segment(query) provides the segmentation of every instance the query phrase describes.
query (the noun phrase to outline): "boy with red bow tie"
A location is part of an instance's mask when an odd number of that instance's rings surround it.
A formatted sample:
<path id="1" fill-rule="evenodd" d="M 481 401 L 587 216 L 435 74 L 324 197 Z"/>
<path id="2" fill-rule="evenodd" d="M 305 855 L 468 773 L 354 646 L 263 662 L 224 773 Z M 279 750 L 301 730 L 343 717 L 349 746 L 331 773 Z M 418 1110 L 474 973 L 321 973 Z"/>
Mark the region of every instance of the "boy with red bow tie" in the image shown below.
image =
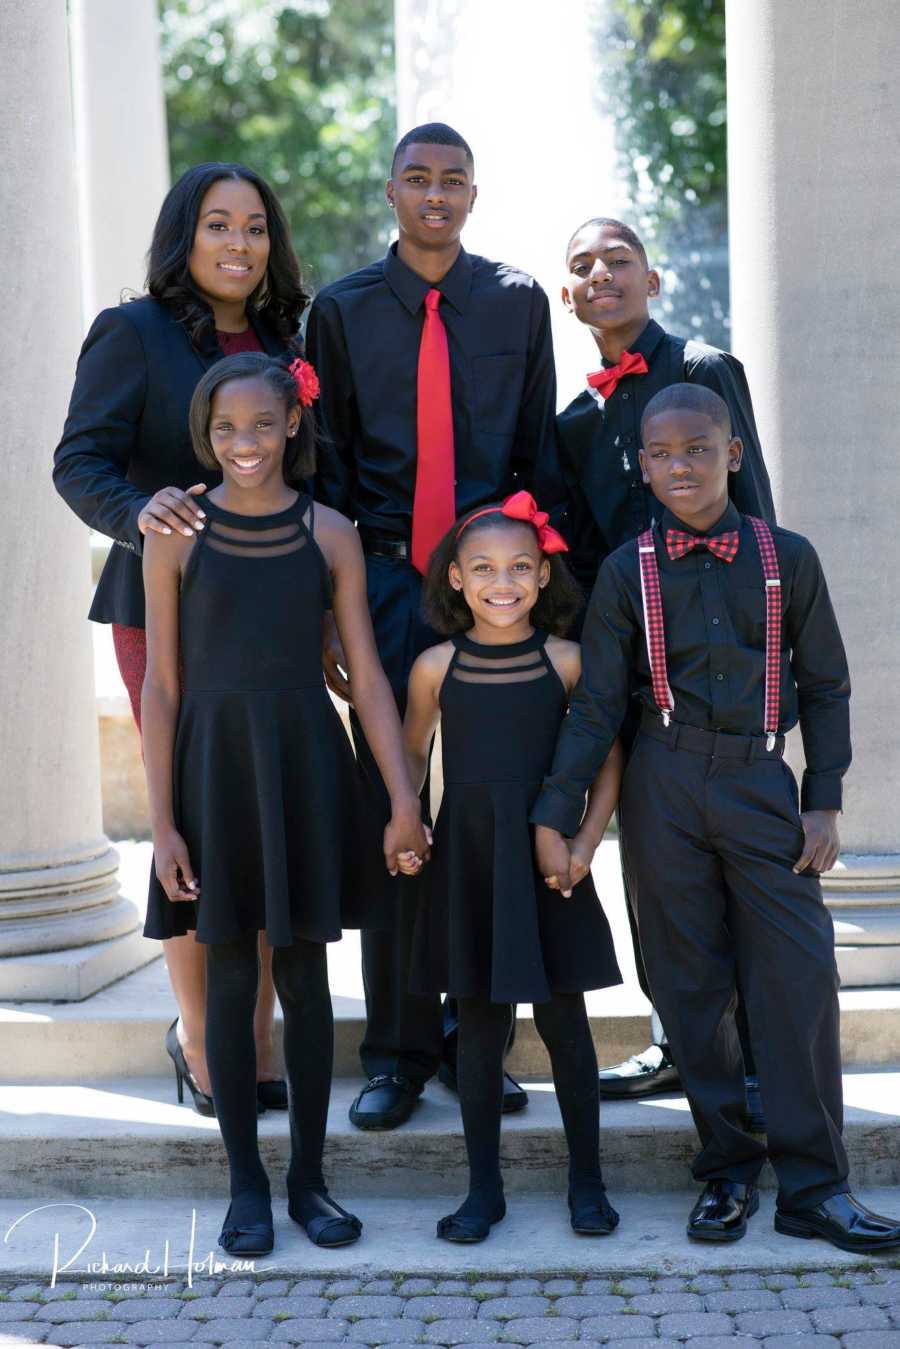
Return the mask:
<path id="1" fill-rule="evenodd" d="M 721 396 L 729 410 L 734 428 L 744 447 L 740 470 L 729 476 L 729 493 L 737 508 L 775 523 L 768 476 L 761 453 L 749 390 L 741 363 L 728 353 L 669 333 L 650 317 L 648 302 L 660 292 L 660 275 L 650 267 L 642 240 L 629 226 L 611 218 L 595 218 L 578 227 L 566 247 L 568 280 L 561 293 L 564 304 L 590 331 L 601 357 L 601 367 L 586 376 L 588 386 L 557 418 L 560 463 L 570 486 L 571 508 L 566 531 L 571 547 L 570 567 L 588 595 L 604 558 L 648 527 L 658 506 L 639 472 L 640 421 L 649 401 L 663 387 L 682 382 L 704 385 Z M 655 1012 L 651 1022 L 652 1045 L 644 1052 L 600 1072 L 600 1094 L 610 1098 L 633 1097 L 678 1086 L 678 1076 L 663 1028 Z M 748 1074 L 748 1114 L 755 1129 L 764 1129 L 751 1052 L 741 1011 L 738 1022 Z M 636 968 L 641 988 L 652 1002 L 629 903 Z M 627 749 L 636 728 L 625 725 L 621 734 Z"/>
<path id="2" fill-rule="evenodd" d="M 871 1213 L 850 1195 L 842 1136 L 842 1092 L 834 934 L 817 875 L 836 861 L 843 775 L 850 763 L 849 678 L 844 650 L 818 557 L 808 540 L 738 510 L 728 495 L 728 480 L 740 473 L 742 448 L 724 401 L 708 389 L 683 383 L 664 389 L 649 402 L 642 421 L 641 471 L 658 504 L 655 523 L 603 562 L 584 623 L 582 677 L 559 735 L 553 766 L 533 810 L 539 871 L 565 895 L 572 889 L 570 845 L 582 819 L 586 791 L 610 752 L 631 697 L 642 707 L 640 730 L 623 779 L 620 821 L 644 959 L 701 1139 L 693 1174 L 705 1187 L 688 1220 L 688 1236 L 717 1242 L 739 1239 L 758 1205 L 757 1177 L 768 1156 L 780 1182 L 774 1227 L 786 1235 L 823 1238 L 843 1249 L 866 1252 L 900 1247 L 900 1222 Z M 738 977 L 746 1003 L 769 1125 L 766 1142 L 743 1129 L 744 1081 L 733 1012 Z M 800 721 L 806 762 L 800 802 L 793 776 L 782 761 L 785 734 Z"/>

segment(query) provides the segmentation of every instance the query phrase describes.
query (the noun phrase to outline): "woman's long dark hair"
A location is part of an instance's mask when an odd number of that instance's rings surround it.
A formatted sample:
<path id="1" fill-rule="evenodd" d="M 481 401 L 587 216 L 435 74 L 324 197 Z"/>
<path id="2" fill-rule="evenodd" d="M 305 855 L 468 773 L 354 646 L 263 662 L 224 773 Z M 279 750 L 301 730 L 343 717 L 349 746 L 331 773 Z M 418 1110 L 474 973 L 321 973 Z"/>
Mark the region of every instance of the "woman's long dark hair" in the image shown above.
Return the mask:
<path id="1" fill-rule="evenodd" d="M 215 339 L 214 313 L 190 276 L 189 263 L 202 201 L 210 186 L 223 179 L 243 180 L 257 189 L 265 208 L 270 245 L 267 275 L 247 300 L 248 315 L 259 314 L 274 333 L 289 347 L 297 336 L 300 319 L 311 298 L 303 288 L 287 222 L 278 199 L 266 182 L 250 168 L 236 163 L 213 162 L 196 165 L 184 173 L 167 193 L 156 223 L 149 252 L 146 285 L 149 294 L 172 309 L 196 348 Z"/>

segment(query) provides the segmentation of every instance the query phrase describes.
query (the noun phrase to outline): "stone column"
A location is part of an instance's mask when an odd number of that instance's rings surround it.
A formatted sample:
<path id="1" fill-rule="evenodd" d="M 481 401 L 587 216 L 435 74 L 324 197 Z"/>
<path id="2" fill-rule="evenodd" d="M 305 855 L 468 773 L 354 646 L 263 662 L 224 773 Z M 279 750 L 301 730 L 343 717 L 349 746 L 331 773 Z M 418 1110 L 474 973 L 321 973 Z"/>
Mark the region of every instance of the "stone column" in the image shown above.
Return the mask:
<path id="1" fill-rule="evenodd" d="M 824 884 L 835 921 L 839 968 L 846 984 L 900 983 L 900 756 L 898 580 L 900 576 L 900 466 L 896 437 L 900 295 L 895 238 L 900 205 L 900 104 L 896 74 L 900 64 L 900 32 L 894 0 L 793 0 L 727 0 L 729 174 L 733 349 L 746 364 L 781 523 L 810 537 L 820 552 L 847 647 L 853 681 L 852 719 L 855 761 L 847 780 L 840 863 Z"/>
<path id="2" fill-rule="evenodd" d="M 0 499 L 0 747 L 0 998 L 77 999 L 142 963 L 159 949 L 139 936 L 137 909 L 118 895 L 117 858 L 101 830 L 96 716 L 90 640 L 85 617 L 90 600 L 87 532 L 57 497 L 50 480 L 51 453 L 62 427 L 81 331 L 78 235 L 65 0 L 0 0 L 0 138 L 4 146 L 3 202 L 7 263 L 4 357 L 0 374 L 4 427 L 4 484 Z"/>
<path id="3" fill-rule="evenodd" d="M 87 325 L 101 308 L 117 305 L 123 290 L 142 292 L 145 274 L 145 256 L 158 210 L 169 185 L 168 145 L 159 51 L 157 0 L 71 0 L 69 11 L 78 196 L 81 239 L 83 318 Z"/>

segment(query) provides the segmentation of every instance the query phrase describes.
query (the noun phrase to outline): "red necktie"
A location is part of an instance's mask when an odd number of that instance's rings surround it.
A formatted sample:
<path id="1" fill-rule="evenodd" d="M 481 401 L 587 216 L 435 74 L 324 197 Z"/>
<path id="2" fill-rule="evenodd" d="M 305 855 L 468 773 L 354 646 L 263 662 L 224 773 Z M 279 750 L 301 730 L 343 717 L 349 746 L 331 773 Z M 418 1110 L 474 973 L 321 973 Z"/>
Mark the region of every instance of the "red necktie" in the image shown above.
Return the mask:
<path id="1" fill-rule="evenodd" d="M 587 375 L 587 383 L 599 392 L 604 399 L 609 399 L 622 378 L 628 375 L 639 375 L 648 373 L 648 365 L 643 355 L 625 351 L 618 364 Z"/>
<path id="2" fill-rule="evenodd" d="M 737 530 L 724 532 L 715 536 L 692 535 L 671 528 L 666 531 L 666 547 L 670 560 L 677 560 L 698 547 L 705 548 L 714 555 L 729 564 L 733 561 L 738 550 L 739 534 Z"/>
<path id="3" fill-rule="evenodd" d="M 412 562 L 418 571 L 424 575 L 433 549 L 455 521 L 455 470 L 449 354 L 445 327 L 437 309 L 442 295 L 438 289 L 432 287 L 425 296 L 425 315 L 419 349 L 417 385 L 417 459 L 412 521 Z"/>

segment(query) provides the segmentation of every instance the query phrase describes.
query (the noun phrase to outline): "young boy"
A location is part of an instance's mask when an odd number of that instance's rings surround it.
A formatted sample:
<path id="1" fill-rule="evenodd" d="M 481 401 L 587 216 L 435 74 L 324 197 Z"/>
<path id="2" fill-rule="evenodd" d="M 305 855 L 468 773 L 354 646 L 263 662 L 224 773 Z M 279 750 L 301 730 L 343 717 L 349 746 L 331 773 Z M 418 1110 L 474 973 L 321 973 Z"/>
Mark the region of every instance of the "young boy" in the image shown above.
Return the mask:
<path id="1" fill-rule="evenodd" d="M 587 376 L 588 387 L 558 416 L 559 455 L 572 500 L 567 530 L 572 568 L 588 596 L 603 558 L 648 527 L 656 506 L 649 487 L 642 482 L 637 457 L 641 419 L 649 400 L 663 387 L 683 381 L 708 386 L 724 399 L 744 448 L 741 469 L 729 477 L 730 495 L 738 509 L 775 522 L 769 481 L 759 444 L 748 385 L 740 362 L 728 353 L 668 333 L 650 317 L 649 302 L 660 293 L 660 275 L 648 266 L 647 253 L 639 236 L 622 221 L 599 216 L 584 223 L 573 233 L 566 250 L 568 280 L 562 291 L 563 303 L 591 333 L 602 364 Z M 646 1051 L 600 1072 L 600 1094 L 610 1098 L 633 1097 L 678 1086 L 678 1079 L 663 1025 L 655 1011 L 651 1023 L 652 1044 Z M 765 1131 L 743 1006 L 738 1007 L 738 1028 L 746 1061 L 748 1114 L 755 1130 Z M 635 931 L 633 908 L 628 903 L 638 978 L 645 995 L 652 1000 Z M 624 726 L 623 739 L 627 748 L 637 727 Z"/>
<path id="2" fill-rule="evenodd" d="M 816 552 L 804 538 L 741 513 L 729 499 L 727 481 L 741 470 L 742 447 L 722 398 L 702 387 L 682 383 L 659 392 L 646 407 L 642 424 L 641 472 L 660 506 L 654 525 L 603 562 L 583 631 L 583 676 L 558 742 L 554 765 L 534 809 L 539 869 L 552 886 L 571 892 L 569 839 L 579 827 L 586 789 L 612 746 L 632 693 L 642 706 L 640 732 L 622 783 L 621 824 L 647 971 L 673 1046 L 702 1145 L 692 1171 L 705 1187 L 689 1218 L 688 1236 L 721 1242 L 741 1238 L 758 1204 L 757 1177 L 768 1154 L 780 1182 L 774 1227 L 787 1235 L 824 1238 L 843 1249 L 868 1252 L 900 1246 L 900 1222 L 868 1212 L 849 1192 L 843 1143 L 839 1015 L 832 921 L 821 896 L 818 874 L 837 858 L 842 777 L 850 761 L 849 680 L 844 650 Z M 737 976 L 746 1000 L 769 1126 L 767 1144 L 741 1127 L 745 1084 L 732 1014 Z M 794 778 L 782 761 L 785 734 L 800 720 L 806 760 L 799 810 Z"/>
<path id="3" fill-rule="evenodd" d="M 367 557 L 368 595 L 379 653 L 403 715 L 409 671 L 420 651 L 442 639 L 423 624 L 419 610 L 421 580 L 432 548 L 458 515 L 524 487 L 560 511 L 565 498 L 554 445 L 555 383 L 549 309 L 545 294 L 529 276 L 509 266 L 465 253 L 459 237 L 477 198 L 472 151 L 453 128 L 437 123 L 413 128 L 398 143 L 386 189 L 388 204 L 396 213 L 399 238 L 386 257 L 321 290 L 312 307 L 307 332 L 307 351 L 320 376 L 322 441 L 316 496 L 356 520 Z M 351 1108 L 351 1120 L 361 1128 L 389 1129 L 407 1119 L 427 1079 L 437 1070 L 443 1044 L 440 1003 L 407 993 L 415 881 L 395 882 L 396 922 L 392 932 L 364 932 L 362 942 L 368 1025 L 360 1056 L 370 1081 Z M 361 731 L 354 720 L 355 741 L 375 812 L 387 811 L 384 788 Z M 519 1109 L 527 1102 L 526 1094 L 507 1076 L 504 1109 Z"/>

